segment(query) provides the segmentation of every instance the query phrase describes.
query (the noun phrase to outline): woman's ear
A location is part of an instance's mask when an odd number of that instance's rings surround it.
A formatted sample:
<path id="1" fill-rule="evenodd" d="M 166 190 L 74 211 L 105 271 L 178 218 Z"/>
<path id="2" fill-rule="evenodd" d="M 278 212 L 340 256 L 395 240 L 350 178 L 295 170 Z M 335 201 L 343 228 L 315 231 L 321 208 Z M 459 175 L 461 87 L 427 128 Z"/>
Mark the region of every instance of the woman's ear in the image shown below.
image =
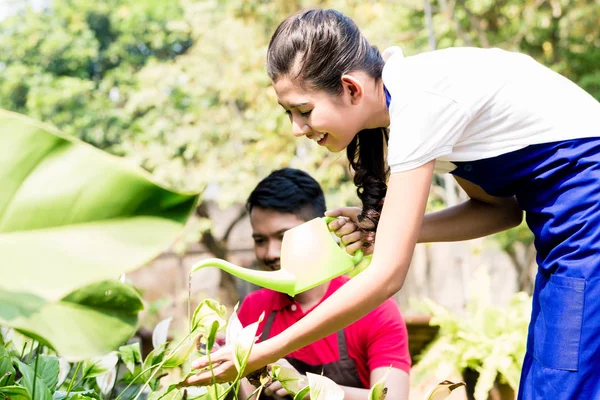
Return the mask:
<path id="1" fill-rule="evenodd" d="M 344 94 L 348 96 L 352 105 L 356 105 L 360 103 L 364 95 L 363 83 L 361 82 L 355 74 L 346 74 L 341 77 Z"/>

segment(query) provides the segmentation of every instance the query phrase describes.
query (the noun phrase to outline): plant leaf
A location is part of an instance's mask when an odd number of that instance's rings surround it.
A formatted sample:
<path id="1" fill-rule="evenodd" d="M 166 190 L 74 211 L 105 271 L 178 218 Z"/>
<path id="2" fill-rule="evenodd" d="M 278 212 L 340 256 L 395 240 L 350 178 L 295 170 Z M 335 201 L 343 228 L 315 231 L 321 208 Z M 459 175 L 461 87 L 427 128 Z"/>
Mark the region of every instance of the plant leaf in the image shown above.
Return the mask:
<path id="1" fill-rule="evenodd" d="M 11 400 L 31 400 L 31 397 L 28 391 L 24 387 L 20 386 L 7 386 L 3 387 L 0 387 L 0 397 L 7 396 L 3 398 L 7 398 Z"/>
<path id="2" fill-rule="evenodd" d="M 59 361 L 57 357 L 53 356 L 46 355 L 40 354 L 38 360 L 37 375 L 43 380 L 45 384 L 52 393 L 56 390 L 59 378 Z M 32 369 L 35 370 L 35 358 L 29 364 Z"/>
<path id="3" fill-rule="evenodd" d="M 307 373 L 308 383 L 310 390 L 309 392 L 311 400 L 344 400 L 344 391 L 334 382 L 330 379 L 324 376 L 310 373 Z"/>
<path id="4" fill-rule="evenodd" d="M 0 323 L 7 321 L 20 332 L 52 348 L 70 362 L 106 354 L 125 341 L 135 333 L 137 322 L 137 314 L 143 303 L 138 291 L 129 285 L 123 284 L 117 281 L 103 281 L 80 289 L 58 302 L 47 302 L 34 294 L 8 292 L 0 289 L 0 302 L 3 306 L 0 310 Z"/>
<path id="5" fill-rule="evenodd" d="M 304 388 L 295 395 L 293 400 L 303 400 L 310 392 L 310 386 L 307 386 Z"/>
<path id="6" fill-rule="evenodd" d="M 126 366 L 128 370 L 132 373 L 134 372 L 136 362 L 137 363 L 141 363 L 142 359 L 140 347 L 140 342 L 136 342 L 131 344 L 122 346 L 118 348 L 118 354 L 121 358 L 123 362 Z"/>
<path id="7" fill-rule="evenodd" d="M 110 393 L 115 383 L 116 376 L 117 370 L 116 372 L 116 367 L 113 366 L 110 370 L 103 374 L 96 377 L 96 382 L 102 394 L 106 396 Z"/>
<path id="8" fill-rule="evenodd" d="M 273 379 L 279 381 L 284 389 L 293 396 L 294 396 L 308 386 L 308 382 L 307 382 L 305 377 L 301 374 L 294 368 L 287 367 L 282 365 L 274 364 L 271 368 L 271 372 Z"/>
<path id="9" fill-rule="evenodd" d="M 236 304 L 232 313 L 228 321 L 226 329 L 226 345 L 230 345 L 235 337 L 239 336 L 243 329 L 243 327 L 237 315 L 238 304 Z"/>
<path id="10" fill-rule="evenodd" d="M 118 361 L 118 357 L 116 352 L 112 352 L 102 357 L 95 357 L 91 359 L 84 361 L 82 368 L 82 376 L 86 379 L 97 377 L 101 375 L 105 374 L 115 367 Z"/>
<path id="11" fill-rule="evenodd" d="M 455 383 L 447 380 L 442 382 L 437 385 L 426 395 L 425 400 L 442 400 L 446 398 L 450 395 L 452 391 L 458 388 L 458 387 L 465 386 L 463 382 Z"/>
<path id="12" fill-rule="evenodd" d="M 369 400 L 384 400 L 387 394 L 386 381 L 391 367 L 389 367 L 383 377 L 376 382 L 371 388 L 369 392 Z"/>
<path id="13" fill-rule="evenodd" d="M 84 297 L 67 298 L 80 288 L 115 277 L 143 266 L 174 241 L 196 204 L 198 195 L 178 193 L 159 186 L 140 168 L 134 168 L 119 159 L 58 131 L 54 128 L 18 114 L 0 110 L 0 180 L 3 185 L 0 195 L 0 276 L 11 277 L 0 281 L 0 324 L 12 327 L 52 348 L 70 360 L 81 359 L 106 353 L 125 341 L 134 332 L 137 321 L 137 312 L 124 315 L 112 308 L 107 311 L 99 305 L 92 307 Z M 82 337 L 91 338 L 85 344 Z"/>
<path id="14" fill-rule="evenodd" d="M 192 319 L 191 328 L 192 332 L 198 330 L 205 336 L 207 336 L 211 328 L 214 321 L 218 321 L 220 329 L 225 327 L 226 320 L 225 320 L 227 312 L 226 308 L 213 299 L 204 299 L 198 306 L 194 312 Z"/>
<path id="15" fill-rule="evenodd" d="M 0 387 L 5 386 L 10 386 L 14 384 L 16 371 L 14 369 L 12 357 L 9 352 L 5 348 L 0 346 Z"/>
<path id="16" fill-rule="evenodd" d="M 21 373 L 22 377 L 19 384 L 25 388 L 32 398 L 34 395 L 34 369 L 18 360 L 14 359 L 17 367 Z M 52 395 L 50 389 L 46 385 L 39 375 L 35 378 L 35 400 L 52 400 Z"/>
<path id="17" fill-rule="evenodd" d="M 243 373 L 253 345 L 255 343 L 257 331 L 260 323 L 264 317 L 264 313 L 260 316 L 258 321 L 243 328 L 243 329 L 238 336 L 232 339 L 232 344 L 234 355 L 234 364 L 239 374 Z"/>
<path id="18" fill-rule="evenodd" d="M 185 338 L 184 342 L 180 345 L 176 351 L 172 352 L 165 361 L 162 368 L 173 368 L 179 366 L 185 362 L 189 357 L 196 346 L 195 337 L 190 335 Z"/>
<path id="19" fill-rule="evenodd" d="M 0 110 L 0 181 L 4 182 L 0 197 L 0 252 L 3 277 L 10 270 L 11 279 L 0 281 L 0 287 L 15 292 L 35 293 L 46 300 L 55 301 L 78 288 L 94 282 L 113 278 L 144 265 L 172 242 L 195 206 L 197 196 L 170 191 L 153 183 L 149 175 L 140 168 L 134 168 L 119 159 L 58 131 L 50 126 L 18 114 Z"/>
<path id="20" fill-rule="evenodd" d="M 168 332 L 170 324 L 172 320 L 172 317 L 168 317 L 158 323 L 155 327 L 153 331 L 152 338 L 152 342 L 154 349 L 162 345 L 166 344 L 168 337 Z"/>
<path id="21" fill-rule="evenodd" d="M 57 388 L 61 386 L 68 376 L 69 372 L 70 372 L 71 366 L 67 360 L 61 357 L 57 359 L 59 363 L 59 368 L 58 381 L 56 386 Z"/>
<path id="22" fill-rule="evenodd" d="M 214 320 L 210 329 L 207 340 L 207 352 L 211 352 L 214 346 L 216 338 L 217 333 L 220 326 L 219 322 L 220 321 Z"/>

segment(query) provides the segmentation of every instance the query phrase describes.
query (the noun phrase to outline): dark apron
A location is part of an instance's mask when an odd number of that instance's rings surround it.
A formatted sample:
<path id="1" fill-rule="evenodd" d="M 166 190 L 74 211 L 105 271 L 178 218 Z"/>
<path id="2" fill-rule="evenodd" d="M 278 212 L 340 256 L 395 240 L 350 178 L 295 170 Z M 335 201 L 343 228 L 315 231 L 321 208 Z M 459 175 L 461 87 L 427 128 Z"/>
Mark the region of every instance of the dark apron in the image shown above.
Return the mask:
<path id="1" fill-rule="evenodd" d="M 360 388 L 364 387 L 357 373 L 355 362 L 349 357 L 344 330 L 339 330 L 337 334 L 338 347 L 340 358 L 338 361 L 321 365 L 312 365 L 291 357 L 284 357 L 288 362 L 302 374 L 306 374 L 308 372 L 325 376 L 332 380 L 339 385 Z M 262 335 L 262 339 L 267 339 L 269 335 L 276 313 L 274 310 L 269 316 L 265 324 Z M 272 397 L 261 395 L 261 399 L 268 399 Z"/>

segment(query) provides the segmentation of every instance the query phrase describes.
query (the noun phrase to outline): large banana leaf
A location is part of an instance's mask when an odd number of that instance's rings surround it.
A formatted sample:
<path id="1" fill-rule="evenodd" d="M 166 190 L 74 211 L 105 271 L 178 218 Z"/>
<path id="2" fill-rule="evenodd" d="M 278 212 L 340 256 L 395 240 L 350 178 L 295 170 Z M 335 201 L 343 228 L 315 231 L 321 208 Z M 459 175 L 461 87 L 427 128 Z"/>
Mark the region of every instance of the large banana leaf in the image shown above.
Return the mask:
<path id="1" fill-rule="evenodd" d="M 136 321 L 139 299 L 136 295 L 117 289 L 103 292 L 94 301 L 83 304 L 72 300 L 73 292 L 97 282 L 111 279 L 142 266 L 170 245 L 180 231 L 196 203 L 198 195 L 178 193 L 159 186 L 141 169 L 128 166 L 121 160 L 73 138 L 66 136 L 49 126 L 20 115 L 0 110 L 0 323 L 27 331 L 56 346 L 56 338 L 61 333 L 70 339 L 64 343 L 72 359 L 82 352 L 82 345 L 68 346 L 68 342 L 76 343 L 70 325 L 93 324 L 77 331 L 82 335 L 100 326 L 113 327 L 112 332 L 100 330 L 98 335 L 118 333 L 110 342 L 122 341 L 126 330 L 131 334 Z M 113 296 L 118 292 L 130 307 L 124 309 L 124 314 L 115 317 L 114 309 L 102 309 L 100 298 L 107 304 L 115 304 Z M 129 329 L 119 329 L 112 323 L 125 324 Z M 105 318 L 88 313 L 98 309 Z M 54 331 L 54 342 L 46 335 Z M 69 329 L 61 332 L 61 326 L 65 328 L 68 320 Z M 97 348 L 91 353 L 98 353 L 101 349 Z M 27 323 L 34 327 L 27 330 Z"/>

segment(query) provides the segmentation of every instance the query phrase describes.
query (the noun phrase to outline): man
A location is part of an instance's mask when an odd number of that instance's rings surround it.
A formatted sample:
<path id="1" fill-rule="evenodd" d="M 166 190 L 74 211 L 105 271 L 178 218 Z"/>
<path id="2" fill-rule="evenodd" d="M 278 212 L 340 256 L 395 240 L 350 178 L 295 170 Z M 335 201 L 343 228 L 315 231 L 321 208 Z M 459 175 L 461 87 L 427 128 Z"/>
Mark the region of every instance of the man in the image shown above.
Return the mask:
<path id="1" fill-rule="evenodd" d="M 288 355 L 285 359 L 302 374 L 310 372 L 327 376 L 339 385 L 345 392 L 345 400 L 367 399 L 369 390 L 391 367 L 386 382 L 389 399 L 408 399 L 410 360 L 406 327 L 395 301 L 389 300 L 363 318 L 338 333 L 320 340 Z M 314 218 L 323 216 L 326 209 L 323 191 L 315 180 L 300 170 L 285 168 L 274 172 L 260 182 L 250 195 L 246 204 L 252 226 L 256 258 L 263 269 L 279 270 L 281 243 L 285 231 Z M 237 314 L 244 327 L 258 320 L 261 313 L 265 312 L 265 317 L 259 328 L 262 340 L 277 335 L 300 319 L 350 279 L 346 277 L 338 277 L 329 282 L 299 294 L 293 297 L 266 289 L 261 289 L 246 296 Z M 275 398 L 290 398 L 279 382 L 274 382 L 262 392 Z M 245 378 L 242 382 L 242 398 L 247 398 L 255 389 Z M 346 239 L 353 229 L 339 228 L 336 233 Z"/>

